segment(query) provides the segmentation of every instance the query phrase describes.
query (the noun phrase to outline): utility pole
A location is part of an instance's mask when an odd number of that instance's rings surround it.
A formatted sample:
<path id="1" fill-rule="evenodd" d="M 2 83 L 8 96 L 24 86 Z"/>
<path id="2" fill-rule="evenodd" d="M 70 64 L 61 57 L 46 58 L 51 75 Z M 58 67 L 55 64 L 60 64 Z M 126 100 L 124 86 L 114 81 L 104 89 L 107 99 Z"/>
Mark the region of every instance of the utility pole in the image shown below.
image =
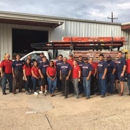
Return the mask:
<path id="1" fill-rule="evenodd" d="M 115 17 L 113 17 L 113 12 L 111 12 L 111 17 L 107 17 L 107 19 L 111 19 L 112 24 L 113 22 L 114 19 L 119 19 Z"/>

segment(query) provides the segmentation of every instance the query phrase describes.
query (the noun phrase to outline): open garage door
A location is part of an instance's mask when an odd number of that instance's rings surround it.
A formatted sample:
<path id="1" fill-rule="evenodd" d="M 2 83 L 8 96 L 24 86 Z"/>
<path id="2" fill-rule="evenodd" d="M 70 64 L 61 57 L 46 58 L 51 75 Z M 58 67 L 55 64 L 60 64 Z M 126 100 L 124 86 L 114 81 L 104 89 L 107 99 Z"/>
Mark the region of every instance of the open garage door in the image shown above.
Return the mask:
<path id="1" fill-rule="evenodd" d="M 29 52 L 34 51 L 34 48 L 31 47 L 31 43 L 39 43 L 48 42 L 48 31 L 44 31 L 30 30 L 17 29 L 13 29 L 12 32 L 12 38 L 13 42 L 12 40 L 13 46 L 13 54 L 19 53 L 20 54 L 25 54 Z"/>

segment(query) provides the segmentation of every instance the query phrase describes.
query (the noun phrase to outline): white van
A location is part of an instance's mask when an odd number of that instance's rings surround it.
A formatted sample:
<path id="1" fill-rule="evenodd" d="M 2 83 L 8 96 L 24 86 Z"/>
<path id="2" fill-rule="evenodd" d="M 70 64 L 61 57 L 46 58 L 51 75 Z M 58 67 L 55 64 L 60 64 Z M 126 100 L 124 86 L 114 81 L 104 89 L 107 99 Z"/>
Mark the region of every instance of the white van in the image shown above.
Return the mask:
<path id="1" fill-rule="evenodd" d="M 36 60 L 40 57 L 40 53 L 44 53 L 44 54 L 49 61 L 52 59 L 52 55 L 51 52 L 45 51 L 34 51 L 32 52 L 31 52 L 27 54 L 20 59 L 21 61 L 25 61 L 29 55 L 32 57 L 32 60 Z"/>

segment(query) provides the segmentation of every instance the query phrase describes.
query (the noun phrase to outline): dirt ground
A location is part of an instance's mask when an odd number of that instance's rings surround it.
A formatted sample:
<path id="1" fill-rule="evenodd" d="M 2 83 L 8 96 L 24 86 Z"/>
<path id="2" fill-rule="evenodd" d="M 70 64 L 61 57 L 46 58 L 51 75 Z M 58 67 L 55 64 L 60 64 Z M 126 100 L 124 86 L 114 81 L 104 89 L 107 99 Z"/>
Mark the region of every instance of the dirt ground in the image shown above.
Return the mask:
<path id="1" fill-rule="evenodd" d="M 108 96 L 104 98 L 100 98 L 100 96 L 94 96 L 90 98 L 92 99 L 87 100 L 83 97 L 78 98 L 77 100 L 74 96 L 70 95 L 68 99 L 64 99 L 64 97 L 62 97 L 60 93 L 56 93 L 56 97 L 50 97 L 49 95 L 45 96 L 41 95 L 36 96 L 34 95 L 27 95 L 23 92 L 24 93 L 19 93 L 15 95 L 11 94 L 7 94 L 6 96 L 2 95 L 1 92 L 1 88 L 0 91 L 0 130 L 130 130 L 130 96 L 127 95 L 128 91 L 127 86 L 125 88 L 125 96 L 121 97 L 117 95 Z M 7 92 L 8 93 L 8 89 Z"/>

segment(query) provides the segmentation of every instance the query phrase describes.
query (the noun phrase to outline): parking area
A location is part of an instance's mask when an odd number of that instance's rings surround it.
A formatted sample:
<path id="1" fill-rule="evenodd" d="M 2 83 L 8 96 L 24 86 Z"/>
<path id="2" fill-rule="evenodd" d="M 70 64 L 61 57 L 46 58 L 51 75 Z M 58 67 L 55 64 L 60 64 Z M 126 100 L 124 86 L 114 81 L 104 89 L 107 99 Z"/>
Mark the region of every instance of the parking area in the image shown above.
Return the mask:
<path id="1" fill-rule="evenodd" d="M 41 95 L 36 96 L 34 95 L 27 95 L 23 92 L 24 93 L 19 93 L 15 95 L 11 94 L 6 94 L 8 95 L 4 96 L 0 94 L 0 129 L 3 130 L 58 130 L 109 130 L 113 129 L 114 130 L 130 130 L 130 96 L 127 95 L 128 91 L 127 86 L 125 88 L 125 92 L 124 96 L 121 97 L 117 95 L 114 95 L 103 98 L 100 98 L 100 96 L 92 96 L 91 99 L 87 100 L 83 97 L 78 98 L 77 100 L 74 96 L 70 95 L 68 99 L 63 99 L 65 98 L 61 96 L 61 94 L 57 92 L 55 97 L 50 97 L 49 95 L 45 96 Z M 0 93 L 1 93 L 1 89 L 0 88 Z"/>

